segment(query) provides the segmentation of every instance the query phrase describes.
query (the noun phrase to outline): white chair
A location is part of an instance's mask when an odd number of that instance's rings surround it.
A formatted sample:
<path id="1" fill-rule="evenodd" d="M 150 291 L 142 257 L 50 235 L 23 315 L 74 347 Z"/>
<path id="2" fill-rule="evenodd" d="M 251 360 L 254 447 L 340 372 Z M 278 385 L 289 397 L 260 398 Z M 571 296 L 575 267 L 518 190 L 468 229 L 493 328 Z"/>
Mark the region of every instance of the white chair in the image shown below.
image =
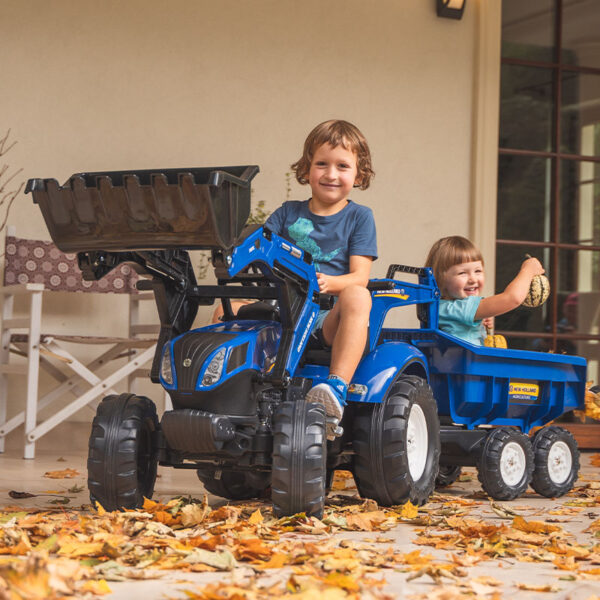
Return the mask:
<path id="1" fill-rule="evenodd" d="M 132 387 L 137 377 L 148 377 L 149 371 L 148 364 L 154 357 L 159 324 L 140 324 L 140 302 L 153 299 L 153 293 L 139 293 L 135 286 L 138 275 L 129 265 L 122 265 L 98 282 L 88 282 L 83 280 L 74 254 L 64 254 L 51 243 L 17 238 L 13 227 L 9 227 L 6 234 L 4 284 L 0 291 L 0 295 L 3 299 L 0 356 L 0 452 L 4 451 L 5 436 L 23 423 L 25 437 L 24 458 L 34 458 L 36 441 L 83 407 L 87 406 L 100 396 L 116 393 L 112 387 L 124 379 Z M 44 294 L 64 291 L 94 293 L 129 293 L 129 337 L 113 337 L 48 333 L 44 332 L 42 301 Z M 7 421 L 7 392 L 8 376 L 24 376 L 26 392 L 25 408 Z M 84 346 L 93 346 L 100 349 L 96 358 L 86 364 L 66 348 Z M 40 366 L 57 381 L 58 385 L 43 396 L 39 397 L 39 380 Z M 69 394 L 73 395 L 69 402 L 39 423 L 39 412 Z M 15 303 L 21 312 L 27 307 L 28 317 L 14 317 Z M 114 359 L 128 358 L 126 363 Z M 103 374 L 97 373 L 101 367 Z M 108 366 L 112 367 L 107 375 Z"/>

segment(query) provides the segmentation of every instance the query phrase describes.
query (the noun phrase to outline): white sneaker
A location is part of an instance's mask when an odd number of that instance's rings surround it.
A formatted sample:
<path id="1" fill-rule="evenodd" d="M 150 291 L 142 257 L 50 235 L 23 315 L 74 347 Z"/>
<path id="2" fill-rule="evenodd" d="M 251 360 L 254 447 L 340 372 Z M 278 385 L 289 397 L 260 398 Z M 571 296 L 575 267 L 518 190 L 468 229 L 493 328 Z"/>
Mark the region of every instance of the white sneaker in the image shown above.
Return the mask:
<path id="1" fill-rule="evenodd" d="M 306 400 L 324 405 L 327 417 L 331 417 L 340 421 L 343 415 L 344 408 L 340 399 L 339 399 L 335 389 L 330 385 L 326 383 L 320 383 L 309 390 L 306 396 Z"/>

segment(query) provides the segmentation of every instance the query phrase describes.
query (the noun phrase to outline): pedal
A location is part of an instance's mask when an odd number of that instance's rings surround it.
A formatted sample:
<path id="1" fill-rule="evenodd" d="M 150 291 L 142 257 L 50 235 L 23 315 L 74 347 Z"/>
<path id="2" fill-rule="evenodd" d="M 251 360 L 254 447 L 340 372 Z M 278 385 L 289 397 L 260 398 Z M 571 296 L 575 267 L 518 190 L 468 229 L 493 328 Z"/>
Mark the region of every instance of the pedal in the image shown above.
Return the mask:
<path id="1" fill-rule="evenodd" d="M 339 420 L 334 418 L 328 418 L 326 422 L 326 435 L 328 441 L 332 441 L 337 437 L 343 436 L 344 430 L 339 424 Z"/>

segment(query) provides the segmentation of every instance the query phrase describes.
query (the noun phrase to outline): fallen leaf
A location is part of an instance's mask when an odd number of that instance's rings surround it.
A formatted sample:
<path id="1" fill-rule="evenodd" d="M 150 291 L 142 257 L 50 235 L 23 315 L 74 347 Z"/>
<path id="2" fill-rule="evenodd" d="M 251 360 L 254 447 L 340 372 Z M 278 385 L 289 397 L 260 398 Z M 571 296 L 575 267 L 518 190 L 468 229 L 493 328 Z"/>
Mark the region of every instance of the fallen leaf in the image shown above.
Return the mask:
<path id="1" fill-rule="evenodd" d="M 68 468 L 63 470 L 51 471 L 46 472 L 43 476 L 47 478 L 56 479 L 67 479 L 77 477 L 81 475 L 77 470 Z"/>

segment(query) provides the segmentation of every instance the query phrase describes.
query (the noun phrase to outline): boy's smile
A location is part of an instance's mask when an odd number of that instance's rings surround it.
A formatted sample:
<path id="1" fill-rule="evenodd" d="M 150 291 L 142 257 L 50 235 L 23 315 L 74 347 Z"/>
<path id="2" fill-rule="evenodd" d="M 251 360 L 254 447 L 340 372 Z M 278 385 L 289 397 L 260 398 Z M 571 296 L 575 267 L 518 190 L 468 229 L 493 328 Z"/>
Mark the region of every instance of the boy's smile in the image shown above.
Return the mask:
<path id="1" fill-rule="evenodd" d="M 473 261 L 452 266 L 446 271 L 443 277 L 443 295 L 447 296 L 454 299 L 465 298 L 469 296 L 477 296 L 481 295 L 485 281 L 484 269 L 481 261 Z"/>
<path id="2" fill-rule="evenodd" d="M 350 193 L 355 183 L 357 174 L 357 157 L 355 153 L 341 146 L 333 147 L 327 143 L 317 148 L 312 159 L 308 177 L 312 192 L 310 209 L 314 214 L 328 215 L 337 213 L 345 207 Z"/>

